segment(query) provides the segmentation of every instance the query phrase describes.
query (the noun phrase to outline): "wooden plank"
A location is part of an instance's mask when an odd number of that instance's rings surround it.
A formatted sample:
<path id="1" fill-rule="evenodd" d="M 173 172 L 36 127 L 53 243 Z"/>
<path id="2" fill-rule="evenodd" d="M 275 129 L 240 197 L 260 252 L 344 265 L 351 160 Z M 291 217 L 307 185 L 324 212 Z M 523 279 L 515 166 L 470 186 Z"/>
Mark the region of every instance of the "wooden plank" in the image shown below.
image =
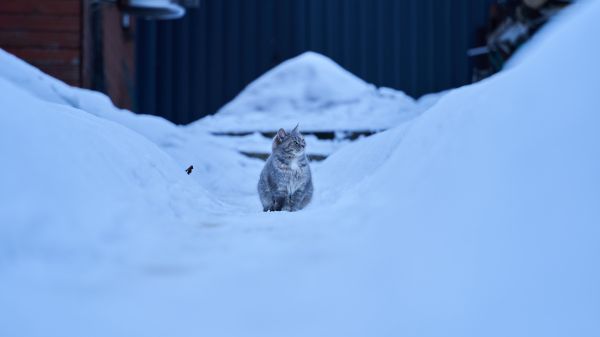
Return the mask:
<path id="1" fill-rule="evenodd" d="M 247 152 L 243 151 L 239 151 L 241 154 L 250 158 L 254 158 L 259 159 L 265 161 L 267 160 L 270 154 L 269 153 Z M 326 159 L 327 157 L 326 155 L 318 154 L 307 154 L 308 160 L 312 162 L 315 161 L 322 161 Z"/>
<path id="2" fill-rule="evenodd" d="M 93 17 L 92 16 L 93 13 L 92 2 L 96 0 L 81 0 L 82 4 L 81 19 L 83 23 L 82 25 L 81 38 L 81 46 L 80 50 L 81 56 L 80 72 L 81 74 L 80 85 L 86 88 L 91 88 L 94 74 L 94 40 L 92 22 Z"/>
<path id="3" fill-rule="evenodd" d="M 42 15 L 4 14 L 0 13 L 0 30 L 29 31 L 61 31 L 78 32 L 80 29 L 80 20 L 79 16 L 52 16 Z"/>
<path id="4" fill-rule="evenodd" d="M 0 13 L 15 14 L 15 13 L 34 14 L 61 15 L 79 15 L 81 9 L 79 0 L 0 0 Z"/>
<path id="5" fill-rule="evenodd" d="M 79 48 L 80 44 L 80 34 L 77 32 L 31 32 L 9 31 L 0 31 L 0 48 L 19 47 L 42 47 L 55 49 L 68 48 Z"/>
<path id="6" fill-rule="evenodd" d="M 322 140 L 332 140 L 336 139 L 341 140 L 355 140 L 361 137 L 368 137 L 376 133 L 380 132 L 385 130 L 360 130 L 338 131 L 317 131 L 303 130 L 302 133 L 304 135 L 313 135 Z M 252 131 L 230 131 L 228 132 L 213 132 L 210 134 L 217 136 L 247 136 L 256 132 Z M 261 135 L 267 138 L 273 138 L 277 131 L 261 131 Z"/>
<path id="7" fill-rule="evenodd" d="M 32 62 L 31 64 L 39 68 L 45 72 L 51 75 L 55 75 L 55 74 L 74 78 L 78 78 L 79 74 L 79 67 L 72 65 L 43 65 L 39 66 Z"/>
<path id="8" fill-rule="evenodd" d="M 78 49 L 50 49 L 28 48 L 16 48 L 7 48 L 6 51 L 13 54 L 18 57 L 27 61 L 30 62 L 42 65 L 51 65 L 55 64 L 70 65 L 79 65 L 80 61 L 80 53 Z"/>
<path id="9" fill-rule="evenodd" d="M 34 66 L 38 68 L 45 73 L 51 76 L 59 79 L 72 85 L 78 85 L 80 77 L 79 67 L 70 65 L 67 66 L 63 65 L 38 65 L 34 63 L 30 63 Z"/>

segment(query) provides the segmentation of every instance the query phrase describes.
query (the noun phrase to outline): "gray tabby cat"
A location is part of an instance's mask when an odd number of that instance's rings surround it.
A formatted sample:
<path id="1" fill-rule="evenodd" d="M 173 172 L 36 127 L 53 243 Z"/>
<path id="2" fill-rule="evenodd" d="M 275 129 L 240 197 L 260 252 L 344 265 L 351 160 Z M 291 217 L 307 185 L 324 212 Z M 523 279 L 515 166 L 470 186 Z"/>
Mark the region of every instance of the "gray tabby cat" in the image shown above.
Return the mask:
<path id="1" fill-rule="evenodd" d="M 261 173 L 258 185 L 258 191 L 263 207 L 263 211 L 296 211 L 305 207 L 310 201 L 312 197 L 313 189 L 310 167 L 305 152 L 305 140 L 298 130 L 298 124 L 289 134 L 283 129 L 279 129 L 273 141 L 272 148 L 272 153 L 269 157 Z"/>

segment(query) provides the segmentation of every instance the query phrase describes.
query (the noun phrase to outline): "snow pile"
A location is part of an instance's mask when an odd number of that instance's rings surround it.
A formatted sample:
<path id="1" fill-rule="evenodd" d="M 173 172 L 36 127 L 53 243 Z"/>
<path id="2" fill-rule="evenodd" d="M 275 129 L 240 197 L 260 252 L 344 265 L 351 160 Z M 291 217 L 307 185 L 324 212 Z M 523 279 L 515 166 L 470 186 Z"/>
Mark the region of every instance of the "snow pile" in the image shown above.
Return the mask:
<path id="1" fill-rule="evenodd" d="M 481 83 L 453 90 L 407 128 L 401 127 L 344 148 L 329 158 L 319 172 L 321 181 L 333 180 L 354 187 L 343 191 L 337 200 L 338 206 L 353 214 L 351 219 L 343 218 L 362 230 L 353 259 L 360 261 L 343 272 L 345 279 L 360 278 L 364 285 L 359 296 L 374 306 L 344 311 L 353 317 L 372 317 L 377 322 L 374 335 L 463 336 L 594 336 L 600 334 L 600 270 L 595 267 L 600 253 L 600 189 L 600 121 L 598 93 L 600 89 L 600 38 L 579 39 L 599 30 L 600 2 L 577 4 L 540 34 L 526 56 L 511 69 Z M 368 331 L 369 321 L 348 324 L 358 330 Z M 382 163 L 376 167 L 355 158 L 363 156 Z M 338 306 L 344 308 L 360 303 L 353 298 Z M 349 286 L 345 295 L 354 294 Z M 374 150 L 382 152 L 372 159 Z M 340 166 L 354 169 L 341 171 Z"/>
<path id="2" fill-rule="evenodd" d="M 114 121 L 139 133 L 156 142 L 175 136 L 178 131 L 175 125 L 160 117 L 149 115 L 138 115 L 126 110 L 118 109 L 114 106 L 108 97 L 100 93 L 70 86 L 45 74 L 14 56 L 0 49 L 0 58 L 2 66 L 0 66 L 0 77 L 33 96 L 44 101 L 64 105 L 83 110 L 98 117 Z M 7 97 L 10 93 L 4 93 Z"/>
<path id="3" fill-rule="evenodd" d="M 392 127 L 415 116 L 421 111 L 414 100 L 402 92 L 387 88 L 376 88 L 353 75 L 325 56 L 312 52 L 306 52 L 277 66 L 249 85 L 233 100 L 212 116 L 208 116 L 194 123 L 195 127 L 221 132 L 226 131 L 275 131 L 282 127 L 291 128 L 299 122 L 303 129 L 308 131 L 367 130 L 380 130 Z"/>
<path id="4" fill-rule="evenodd" d="M 236 155 L 197 127 L 179 128 L 172 139 L 161 137 L 157 147 L 128 129 L 77 110 L 39 101 L 2 82 L 11 110 L 22 104 L 23 117 L 8 116 L 2 109 L 1 154 L 12 162 L 0 167 L 2 205 L 19 206 L 24 214 L 41 212 L 46 201 L 83 224 L 52 231 L 61 222 L 25 221 L 2 209 L 2 246 L 40 254 L 11 255 L 5 247 L 0 262 L 0 293 L 1 335 L 48 336 L 596 336 L 600 334 L 600 271 L 598 267 L 600 227 L 600 132 L 600 100 L 599 37 L 588 34 L 599 29 L 600 2 L 579 2 L 540 33 L 533 48 L 514 67 L 482 82 L 449 92 L 417 119 L 342 148 L 314 169 L 316 193 L 313 205 L 298 213 L 262 213 L 253 190 L 262 163 Z M 110 260 L 93 258 L 112 248 L 97 240 L 85 240 L 99 228 L 115 228 L 103 237 L 128 243 L 129 250 L 119 249 Z M 110 205 L 109 214 L 123 214 L 123 220 L 101 214 L 112 195 L 133 208 L 132 214 Z M 43 172 L 34 154 L 38 145 L 44 162 L 70 162 Z M 184 177 L 178 167 L 191 157 L 199 173 Z M 166 207 L 180 193 L 192 195 L 190 206 Z M 163 235 L 161 218 L 185 235 Z M 138 166 L 155 167 L 132 183 L 130 177 Z M 9 202 L 21 190 L 33 202 Z M 63 187 L 73 191 L 71 197 L 45 190 Z M 85 264 L 72 263 L 72 256 L 92 255 Z M 42 255 L 40 246 L 48 253 L 60 247 L 65 253 Z M 91 188 L 96 194 L 90 204 L 84 196 Z M 81 147 L 65 140 L 69 136 L 81 140 Z M 181 180 L 197 182 L 186 191 Z M 207 209 L 195 212 L 192 199 Z M 216 202 L 202 196 L 204 188 Z"/>
<path id="5" fill-rule="evenodd" d="M 200 189 L 213 191 L 213 195 L 228 199 L 230 194 L 246 195 L 248 199 L 256 200 L 254 183 L 235 173 L 250 167 L 256 170 L 261 164 L 255 160 L 244 161 L 233 141 L 228 142 L 208 135 L 204 130 L 196 130 L 189 127 L 177 126 L 166 120 L 156 116 L 136 114 L 126 110 L 116 108 L 108 97 L 100 93 L 69 86 L 62 82 L 45 74 L 14 56 L 0 49 L 0 79 L 6 82 L 7 89 L 3 94 L 11 104 L 0 107 L 2 113 L 6 114 L 5 118 L 15 118 L 8 115 L 16 113 L 17 109 L 26 109 L 41 114 L 48 114 L 47 118 L 53 118 L 51 113 L 44 112 L 48 109 L 34 109 L 20 101 L 11 98 L 13 91 L 21 92 L 21 96 L 27 94 L 27 101 L 31 100 L 45 106 L 50 105 L 59 110 L 77 111 L 86 118 L 96 117 L 102 123 L 112 121 L 128 129 L 137 137 L 145 137 L 149 145 L 170 158 L 171 164 L 178 165 L 177 175 L 181 174 L 185 168 L 193 164 L 195 174 L 189 180 L 191 184 L 198 183 Z M 60 167 L 67 162 L 55 156 L 52 161 L 45 162 L 45 167 Z M 49 142 L 45 151 L 49 153 L 61 152 L 59 145 Z M 148 150 L 138 152 L 129 152 L 130 157 L 141 156 L 144 162 L 148 157 Z M 96 204 L 87 198 L 78 201 L 84 203 L 89 202 L 91 207 L 103 208 L 104 204 Z M 130 142 L 115 135 L 114 144 L 122 143 L 124 147 Z M 92 181 L 88 184 L 100 184 L 96 189 L 102 191 L 103 186 L 102 180 Z M 4 197 L 11 198 L 11 190 L 4 190 Z M 232 184 L 226 188 L 221 185 L 224 179 Z M 72 166 L 74 171 L 84 171 L 89 169 Z M 206 207 L 197 205 L 196 209 L 205 213 Z M 42 184 L 35 187 L 41 191 L 46 185 Z M 147 166 L 141 165 L 137 170 L 145 170 Z M 64 129 L 57 129 L 56 133 L 64 133 Z M 51 175 L 46 173 L 47 180 L 52 180 Z M 26 184 L 27 180 L 20 179 L 19 183 Z M 192 190 L 199 187 L 196 185 L 189 185 Z M 26 190 L 21 188 L 23 196 L 27 195 Z M 233 207 L 239 207 L 238 202 L 233 202 Z M 20 143 L 13 139 L 11 144 Z M 26 131 L 36 133 L 36 129 Z M 13 151 L 21 151 L 17 146 Z M 110 160 L 110 154 L 106 154 L 106 158 Z M 63 210 L 55 209 L 57 213 Z M 70 140 L 76 142 L 75 137 Z"/>
<path id="6" fill-rule="evenodd" d="M 243 136 L 227 137 L 229 136 L 215 137 L 214 141 L 218 142 L 221 146 L 238 151 L 242 151 L 248 153 L 266 153 L 270 151 L 274 139 L 266 137 L 259 133 L 254 133 L 249 135 Z M 307 154 L 321 155 L 326 157 L 347 145 L 351 141 L 338 139 L 328 140 L 322 140 L 313 135 L 308 134 L 304 136 L 307 143 Z"/>
<path id="7" fill-rule="evenodd" d="M 215 204 L 201 186 L 188 178 L 181 167 L 170 157 L 145 138 L 120 125 L 73 108 L 40 100 L 0 78 L 0 91 L 4 97 L 0 115 L 0 152 L 3 158 L 0 177 L 0 203 L 4 205 L 0 209 L 0 261 L 34 256 L 40 258 L 87 259 L 91 255 L 119 255 L 136 241 L 140 248 L 155 244 L 158 238 L 174 229 L 161 226 L 175 219 L 183 225 L 198 221 L 203 210 L 215 208 Z"/>

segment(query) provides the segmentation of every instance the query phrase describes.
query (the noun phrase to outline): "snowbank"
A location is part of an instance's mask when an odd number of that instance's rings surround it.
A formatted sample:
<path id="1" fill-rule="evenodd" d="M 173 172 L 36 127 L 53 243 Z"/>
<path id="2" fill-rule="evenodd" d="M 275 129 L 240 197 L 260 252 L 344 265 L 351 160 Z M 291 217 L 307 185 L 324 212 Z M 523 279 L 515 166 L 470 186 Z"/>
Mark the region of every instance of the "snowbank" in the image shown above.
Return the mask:
<path id="1" fill-rule="evenodd" d="M 413 117 L 421 111 L 413 99 L 401 92 L 387 88 L 376 88 L 353 75 L 325 56 L 312 52 L 306 52 L 277 66 L 250 84 L 236 98 L 221 109 L 214 115 L 206 117 L 194 123 L 194 127 L 220 132 L 227 131 L 275 131 L 282 127 L 291 128 L 299 122 L 303 129 L 310 131 L 367 130 L 380 130 L 387 129 Z"/>
<path id="2" fill-rule="evenodd" d="M 95 264 L 97 259 L 87 260 L 91 256 L 118 255 L 136 242 L 140 248 L 156 243 L 156 239 L 173 229 L 163 226 L 175 219 L 183 225 L 198 221 L 202 210 L 214 208 L 214 203 L 203 188 L 187 177 L 180 166 L 174 160 L 145 138 L 118 124 L 99 118 L 80 110 L 40 100 L 0 78 L 0 91 L 5 98 L 0 115 L 0 152 L 3 158 L 0 177 L 1 194 L 0 223 L 0 261 L 28 258 L 77 260 L 82 259 Z"/>
<path id="3" fill-rule="evenodd" d="M 34 110 L 25 103 L 32 99 L 43 106 L 52 105 L 57 109 L 76 110 L 87 118 L 91 115 L 103 122 L 110 121 L 126 128 L 137 137 L 144 136 L 150 145 L 163 152 L 162 156 L 168 156 L 174 165 L 178 165 L 178 175 L 190 165 L 194 165 L 195 169 L 191 181 L 200 185 L 200 189 L 209 190 L 223 199 L 233 193 L 237 195 L 243 194 L 254 199 L 255 184 L 234 173 L 249 167 L 258 171 L 260 164 L 255 161 L 244 161 L 243 156 L 236 152 L 242 149 L 232 146 L 233 141 L 228 143 L 210 136 L 203 130 L 194 130 L 188 127 L 177 126 L 160 117 L 135 113 L 115 107 L 107 96 L 101 93 L 69 86 L 62 82 L 43 73 L 39 70 L 10 54 L 0 49 L 0 77 L 9 88 L 3 95 L 10 104 L 0 107 L 0 112 L 8 118 L 17 111 L 13 106 L 23 109 Z M 15 89 L 28 95 L 28 99 L 22 102 L 10 96 Z M 48 143 L 45 151 L 51 153 L 59 151 L 57 144 Z M 66 161 L 56 161 L 56 157 L 54 161 L 47 162 L 46 165 L 60 168 Z M 147 151 L 129 153 L 132 157 L 139 156 L 148 157 Z M 232 186 L 223 187 L 222 180 L 230 181 Z M 38 108 L 35 112 L 49 114 L 48 119 L 53 115 Z M 90 202 L 91 206 L 102 209 L 103 205 Z M 96 181 L 89 184 L 98 183 L 101 191 L 103 187 L 101 181 Z M 5 197 L 10 198 L 11 191 L 5 190 Z M 116 137 L 115 142 L 121 141 L 127 145 L 126 141 Z M 89 199 L 83 199 L 78 202 L 87 203 Z M 62 128 L 54 132 L 66 132 Z M 26 131 L 36 133 L 36 129 Z M 198 187 L 191 184 L 190 189 Z M 21 178 L 20 183 L 27 184 Z M 76 143 L 76 137 L 71 140 Z M 235 201 L 233 205 L 240 206 Z M 79 169 L 74 165 L 74 170 Z M 51 180 L 51 175 L 46 176 Z M 238 184 L 233 184 L 234 179 Z M 10 127 L 7 123 L 4 127 Z M 55 150 L 49 150 L 54 146 Z M 26 128 L 25 124 L 20 127 Z M 42 184 L 39 188 L 44 189 Z"/>
<path id="4" fill-rule="evenodd" d="M 85 89 L 72 87 L 44 73 L 5 51 L 0 48 L 0 77 L 33 96 L 41 100 L 68 106 L 82 110 L 101 118 L 111 120 L 131 129 L 155 142 L 159 142 L 163 139 L 176 136 L 177 126 L 162 118 L 149 115 L 138 115 L 126 110 L 117 109 L 106 95 Z M 8 97 L 8 93 L 4 94 Z"/>
<path id="5" fill-rule="evenodd" d="M 3 205 L 21 190 L 31 203 L 16 202 L 26 213 L 46 209 L 40 203 L 50 200 L 64 215 L 79 219 L 77 208 L 85 205 L 85 219 L 98 216 L 99 220 L 68 231 L 41 221 L 2 221 L 2 246 L 26 251 L 27 260 L 5 253 L 0 261 L 0 315 L 0 335 L 47 336 L 388 336 L 597 336 L 600 332 L 600 272 L 598 268 L 600 224 L 599 81 L 600 40 L 590 32 L 599 30 L 600 2 L 578 2 L 540 33 L 526 57 L 513 67 L 482 82 L 451 91 L 417 119 L 344 147 L 315 168 L 316 199 L 307 209 L 296 213 L 261 213 L 253 190 L 261 163 L 231 153 L 198 127 L 180 128 L 177 136 L 154 147 L 148 140 L 125 128 L 75 110 L 34 100 L 2 81 L 12 106 L 22 105 L 23 118 L 2 113 L 1 155 L 14 161 L 0 169 L 4 189 L 0 190 Z M 114 217 L 106 216 L 83 198 L 67 198 L 44 189 L 64 187 L 81 197 L 90 189 L 105 189 L 95 198 L 103 204 L 113 195 L 133 200 L 133 216 L 111 205 L 108 212 L 138 221 L 136 209 L 149 211 L 150 227 L 124 221 L 123 232 Z M 182 164 L 191 157 L 200 169 L 188 191 L 209 209 L 195 213 L 193 205 L 178 207 L 178 215 L 198 224 L 182 224 L 166 205 L 185 188 L 164 192 L 186 178 L 170 160 Z M 28 254 L 45 246 L 47 251 L 75 247 L 76 256 L 111 253 L 112 259 L 82 265 L 71 262 L 73 254 Z M 99 228 L 115 228 L 107 238 L 120 237 L 130 248 L 114 252 L 100 241 L 84 239 Z M 42 146 L 43 161 L 57 161 L 63 147 L 72 167 L 55 166 L 40 180 L 34 146 Z M 152 225 L 166 215 L 183 235 L 164 235 Z M 140 174 L 151 187 L 140 187 L 128 177 L 150 161 L 157 168 Z M 60 138 L 69 134 L 82 139 L 81 147 Z M 208 191 L 215 204 L 202 198 L 202 187 Z M 225 126 L 236 119 L 223 119 Z"/>
<path id="6" fill-rule="evenodd" d="M 589 2 L 576 5 L 540 34 L 526 57 L 511 69 L 481 83 L 452 91 L 407 128 L 398 128 L 369 139 L 371 150 L 378 149 L 388 156 L 376 169 L 352 157 L 368 155 L 365 144 L 349 145 L 324 162 L 322 181 L 327 181 L 339 167 L 365 168 L 362 175 L 347 169 L 334 180 L 355 186 L 351 193 L 345 189 L 338 200 L 340 206 L 353 212 L 352 222 L 361 230 L 362 249 L 353 257 L 370 261 L 344 272 L 345 279 L 368 278 L 360 296 L 379 304 L 368 309 L 362 308 L 348 315 L 376 317 L 378 331 L 370 335 L 471 336 L 592 336 L 600 333 L 600 272 L 595 266 L 600 253 L 597 239 L 600 235 L 600 153 L 599 112 L 600 68 L 595 65 L 600 57 L 600 38 L 580 39 L 599 29 L 600 3 Z M 366 321 L 349 325 L 367 332 L 370 324 Z M 342 308 L 359 303 L 349 299 Z"/>

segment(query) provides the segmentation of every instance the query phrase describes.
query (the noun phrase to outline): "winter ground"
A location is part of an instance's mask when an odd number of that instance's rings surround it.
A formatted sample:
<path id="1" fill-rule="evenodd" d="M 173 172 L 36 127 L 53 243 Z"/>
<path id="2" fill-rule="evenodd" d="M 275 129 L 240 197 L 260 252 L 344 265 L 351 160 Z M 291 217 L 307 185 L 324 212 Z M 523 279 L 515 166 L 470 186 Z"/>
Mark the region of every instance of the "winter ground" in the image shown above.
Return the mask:
<path id="1" fill-rule="evenodd" d="M 5 53 L 0 52 L 0 156 L 0 336 L 600 336 L 600 173 L 600 100 L 600 34 L 600 2 L 578 3 L 539 34 L 506 71 L 482 82 L 450 91 L 428 110 L 397 92 L 381 99 L 380 90 L 364 84 L 315 54 L 304 55 L 297 70 L 290 61 L 252 85 L 215 117 L 185 127 L 175 126 L 159 118 L 116 110 L 103 95 L 63 85 Z M 246 117 L 243 106 L 270 108 L 272 102 L 281 112 L 271 129 L 302 115 L 304 126 L 339 122 L 340 127 L 383 127 L 391 130 L 340 147 L 326 160 L 314 166 L 316 193 L 313 205 L 303 211 L 295 213 L 262 213 L 254 189 L 263 162 L 238 155 L 233 144 L 211 135 L 208 131 L 250 119 L 260 120 L 260 108 Z M 265 98 L 263 89 L 287 78 L 282 72 L 311 79 Z M 351 126 L 344 116 L 356 116 L 367 105 L 372 117 Z M 411 109 L 396 109 L 393 99 L 403 100 Z M 194 163 L 194 173 L 188 177 L 183 170 Z"/>

